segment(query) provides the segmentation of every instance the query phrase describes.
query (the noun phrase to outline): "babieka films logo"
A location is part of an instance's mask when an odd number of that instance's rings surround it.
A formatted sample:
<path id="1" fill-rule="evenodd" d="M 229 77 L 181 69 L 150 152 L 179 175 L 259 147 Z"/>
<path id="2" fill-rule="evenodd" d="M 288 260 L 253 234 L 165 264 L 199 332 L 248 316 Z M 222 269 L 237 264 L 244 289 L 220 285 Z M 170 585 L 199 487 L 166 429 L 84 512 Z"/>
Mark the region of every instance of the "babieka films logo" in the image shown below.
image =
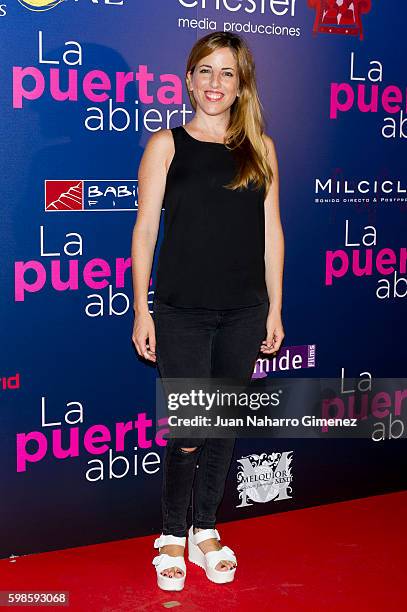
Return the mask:
<path id="1" fill-rule="evenodd" d="M 70 211 L 134 211 L 138 208 L 137 197 L 137 181 L 129 180 L 45 180 L 45 212 Z"/>
<path id="2" fill-rule="evenodd" d="M 237 478 L 238 484 L 237 489 L 239 496 L 240 504 L 235 507 L 246 507 L 254 504 L 250 502 L 264 503 L 270 501 L 277 501 L 289 499 L 293 496 L 288 494 L 292 492 L 291 481 L 292 483 L 292 471 L 291 464 L 293 451 L 284 451 L 286 452 L 261 453 L 260 455 L 254 454 L 249 455 L 237 460 L 239 465 L 238 468 Z"/>
<path id="3" fill-rule="evenodd" d="M 362 15 L 368 13 L 371 9 L 371 0 L 308 0 L 308 6 L 316 11 L 315 19 L 313 29 L 314 34 L 320 33 L 339 34 L 358 36 L 363 40 L 364 34 L 363 35 Z"/>
<path id="4" fill-rule="evenodd" d="M 45 11 L 54 8 L 66 0 L 17 0 L 21 5 L 29 10 L 34 11 Z"/>

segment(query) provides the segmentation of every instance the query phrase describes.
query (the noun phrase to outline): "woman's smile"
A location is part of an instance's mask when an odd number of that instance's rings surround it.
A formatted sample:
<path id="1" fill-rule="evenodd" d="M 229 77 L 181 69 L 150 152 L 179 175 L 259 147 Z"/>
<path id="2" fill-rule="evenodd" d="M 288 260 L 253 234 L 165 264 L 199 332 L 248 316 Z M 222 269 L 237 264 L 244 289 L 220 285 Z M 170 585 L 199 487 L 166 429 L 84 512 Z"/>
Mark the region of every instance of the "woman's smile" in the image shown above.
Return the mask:
<path id="1" fill-rule="evenodd" d="M 224 94 L 220 92 L 209 91 L 205 91 L 205 96 L 208 101 L 213 102 L 217 102 L 224 98 Z"/>

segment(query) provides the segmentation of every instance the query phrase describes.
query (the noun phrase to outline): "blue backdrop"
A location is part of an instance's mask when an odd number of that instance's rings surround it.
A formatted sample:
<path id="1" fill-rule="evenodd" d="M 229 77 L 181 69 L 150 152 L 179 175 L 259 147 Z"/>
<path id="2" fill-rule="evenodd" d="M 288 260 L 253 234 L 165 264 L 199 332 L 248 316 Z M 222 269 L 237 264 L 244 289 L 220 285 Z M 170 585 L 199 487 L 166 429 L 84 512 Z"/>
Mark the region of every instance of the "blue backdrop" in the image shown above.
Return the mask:
<path id="1" fill-rule="evenodd" d="M 183 81 L 186 58 L 195 41 L 211 30 L 231 30 L 246 37 L 255 57 L 258 86 L 269 133 L 275 141 L 280 169 L 280 207 L 286 242 L 283 313 L 286 336 L 279 356 L 266 367 L 262 361 L 256 369 L 284 375 L 344 377 L 401 377 L 405 375 L 406 217 L 406 165 L 405 2 L 356 1 L 224 1 L 205 0 L 9 0 L 0 4 L 1 46 L 1 158 L 2 164 L 0 246 L 1 358 L 0 366 L 2 518 L 1 557 L 36 552 L 158 532 L 160 528 L 161 461 L 164 448 L 155 426 L 155 366 L 139 358 L 131 342 L 133 321 L 130 247 L 137 210 L 137 170 L 150 133 L 187 122 L 193 115 Z M 238 440 L 218 520 L 239 519 L 401 489 L 405 457 L 404 435 L 392 440 Z M 256 475 L 285 467 L 285 486 L 248 491 L 242 498 L 240 486 L 248 457 Z M 116 424 L 134 422 L 121 447 Z M 154 296 L 155 257 L 149 299 Z M 389 418 L 382 420 L 388 438 Z M 298 354 L 298 370 L 291 360 Z"/>

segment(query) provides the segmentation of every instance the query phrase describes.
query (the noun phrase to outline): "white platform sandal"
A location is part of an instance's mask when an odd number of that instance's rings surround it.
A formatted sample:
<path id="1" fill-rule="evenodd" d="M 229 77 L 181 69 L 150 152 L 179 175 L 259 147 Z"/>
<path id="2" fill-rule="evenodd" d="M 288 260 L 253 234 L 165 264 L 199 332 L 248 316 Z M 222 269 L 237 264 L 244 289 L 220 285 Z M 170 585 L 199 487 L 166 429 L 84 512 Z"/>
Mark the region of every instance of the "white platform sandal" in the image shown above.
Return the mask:
<path id="1" fill-rule="evenodd" d="M 234 580 L 237 563 L 236 557 L 234 551 L 227 546 L 223 546 L 219 551 L 210 551 L 204 554 L 199 547 L 198 544 L 208 539 L 215 538 L 220 541 L 220 536 L 217 529 L 204 529 L 194 534 L 193 530 L 193 526 L 191 526 L 188 533 L 188 556 L 189 560 L 205 570 L 207 578 L 213 582 L 220 584 L 230 582 Z M 236 566 L 228 570 L 219 570 L 215 569 L 216 565 L 223 560 L 228 560 L 234 562 Z"/>
<path id="2" fill-rule="evenodd" d="M 181 591 L 184 587 L 186 572 L 186 564 L 183 556 L 171 556 L 166 553 L 160 553 L 151 560 L 156 569 L 157 575 L 157 583 L 160 588 L 167 591 Z M 155 539 L 154 548 L 160 548 L 166 545 L 173 544 L 183 546 L 185 547 L 186 537 L 179 537 L 161 534 L 158 538 Z M 183 577 L 171 577 L 162 575 L 161 572 L 171 567 L 177 567 L 183 571 Z"/>

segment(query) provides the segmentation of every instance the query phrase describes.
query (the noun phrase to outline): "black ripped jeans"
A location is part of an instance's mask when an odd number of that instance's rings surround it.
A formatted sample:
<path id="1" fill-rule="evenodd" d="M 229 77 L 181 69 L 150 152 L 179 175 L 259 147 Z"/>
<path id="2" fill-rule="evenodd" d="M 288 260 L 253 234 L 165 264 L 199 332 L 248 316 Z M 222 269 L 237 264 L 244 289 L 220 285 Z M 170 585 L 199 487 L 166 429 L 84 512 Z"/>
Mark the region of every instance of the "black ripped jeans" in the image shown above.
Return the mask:
<path id="1" fill-rule="evenodd" d="M 246 307 L 223 310 L 216 310 L 201 308 L 185 308 L 168 305 L 154 298 L 153 307 L 153 317 L 155 325 L 157 365 L 161 378 L 235 378 L 249 384 L 262 341 L 266 338 L 266 323 L 270 302 Z M 218 439 L 212 438 L 170 438 L 166 445 L 163 466 L 162 504 L 162 533 L 182 537 L 187 534 L 187 515 L 192 493 L 192 513 L 193 525 L 203 529 L 215 527 L 217 509 L 223 497 L 226 479 L 232 459 L 235 442 L 235 438 Z M 181 448 L 195 448 L 194 451 L 184 452 Z"/>

